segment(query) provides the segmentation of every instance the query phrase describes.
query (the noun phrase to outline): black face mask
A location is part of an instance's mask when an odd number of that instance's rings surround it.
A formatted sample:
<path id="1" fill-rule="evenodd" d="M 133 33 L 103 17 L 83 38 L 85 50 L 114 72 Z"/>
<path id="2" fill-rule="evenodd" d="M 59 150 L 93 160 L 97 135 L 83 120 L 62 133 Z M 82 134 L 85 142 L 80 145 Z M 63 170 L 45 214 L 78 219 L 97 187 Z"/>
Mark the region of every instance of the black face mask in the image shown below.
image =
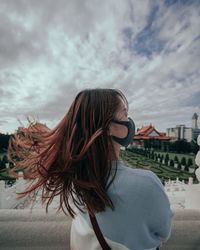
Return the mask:
<path id="1" fill-rule="evenodd" d="M 112 135 L 112 139 L 121 145 L 125 147 L 126 147 L 131 143 L 133 142 L 133 138 L 135 134 L 135 125 L 132 119 L 129 116 L 129 121 L 124 121 L 112 120 L 112 122 L 122 125 L 124 125 L 128 128 L 128 132 L 126 137 L 122 138 L 117 137 Z"/>

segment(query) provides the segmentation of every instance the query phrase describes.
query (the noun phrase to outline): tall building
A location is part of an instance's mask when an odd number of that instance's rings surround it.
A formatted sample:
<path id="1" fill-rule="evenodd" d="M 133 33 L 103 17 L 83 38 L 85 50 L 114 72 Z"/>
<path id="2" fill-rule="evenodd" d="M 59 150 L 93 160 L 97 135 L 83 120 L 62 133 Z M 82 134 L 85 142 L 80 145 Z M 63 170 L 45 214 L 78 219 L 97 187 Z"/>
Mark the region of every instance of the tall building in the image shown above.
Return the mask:
<path id="1" fill-rule="evenodd" d="M 192 128 L 194 129 L 198 129 L 198 125 L 197 120 L 198 122 L 198 117 L 197 113 L 194 113 L 192 117 Z"/>
<path id="2" fill-rule="evenodd" d="M 167 136 L 172 137 L 172 141 L 181 140 L 185 139 L 189 142 L 191 142 L 193 138 L 192 136 L 193 132 L 192 134 L 192 128 L 189 128 L 182 124 L 178 125 L 177 124 L 175 128 L 167 128 Z"/>
<path id="3" fill-rule="evenodd" d="M 194 115 L 192 117 L 192 125 L 193 135 L 193 139 L 196 143 L 197 139 L 197 138 L 200 133 L 200 127 L 198 125 L 198 120 L 200 119 L 197 114 L 198 113 L 194 113 Z"/>

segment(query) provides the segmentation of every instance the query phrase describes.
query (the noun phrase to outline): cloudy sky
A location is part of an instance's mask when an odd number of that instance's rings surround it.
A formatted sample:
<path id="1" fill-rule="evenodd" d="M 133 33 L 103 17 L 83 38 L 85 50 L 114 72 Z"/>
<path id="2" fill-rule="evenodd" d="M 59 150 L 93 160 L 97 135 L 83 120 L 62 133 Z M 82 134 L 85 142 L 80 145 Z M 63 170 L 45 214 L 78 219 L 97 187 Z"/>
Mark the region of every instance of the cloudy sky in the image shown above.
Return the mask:
<path id="1" fill-rule="evenodd" d="M 20 125 L 19 120 L 27 124 L 26 116 L 30 114 L 53 129 L 66 113 L 75 95 L 82 89 L 98 87 L 105 88 L 117 88 L 123 91 L 129 101 L 130 109 L 129 114 L 134 120 L 137 127 L 152 123 L 159 130 L 165 132 L 166 128 L 182 124 L 191 126 L 191 118 L 194 112 L 200 113 L 200 1 L 174 0 L 84 0 L 44 0 L 40 1 L 32 0 L 0 0 L 0 133 L 11 133 Z"/>

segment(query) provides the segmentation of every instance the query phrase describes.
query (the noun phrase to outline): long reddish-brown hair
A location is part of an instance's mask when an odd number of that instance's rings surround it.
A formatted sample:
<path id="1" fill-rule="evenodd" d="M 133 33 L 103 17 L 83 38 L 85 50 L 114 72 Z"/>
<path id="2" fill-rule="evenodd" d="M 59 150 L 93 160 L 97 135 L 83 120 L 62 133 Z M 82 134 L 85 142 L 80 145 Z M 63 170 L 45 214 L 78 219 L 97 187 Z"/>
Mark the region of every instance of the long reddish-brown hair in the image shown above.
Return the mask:
<path id="1" fill-rule="evenodd" d="M 46 210 L 48 213 L 48 207 L 51 203 L 54 197 L 59 195 L 60 199 L 59 210 L 62 209 L 66 214 L 65 208 L 74 219 L 75 212 L 70 205 L 69 200 L 72 200 L 75 206 L 83 212 L 82 207 L 87 208 L 90 214 L 97 212 L 104 211 L 107 205 L 113 209 L 115 208 L 107 193 L 108 188 L 115 178 L 116 171 L 108 184 L 108 182 L 111 172 L 113 160 L 117 160 L 112 140 L 109 134 L 109 126 L 120 106 L 122 101 L 128 105 L 125 97 L 120 90 L 113 89 L 87 89 L 78 93 L 67 113 L 56 127 L 51 130 L 47 127 L 34 123 L 30 123 L 29 127 L 25 128 L 15 133 L 11 138 L 9 142 L 8 155 L 9 159 L 15 166 L 10 173 L 12 175 L 21 169 L 24 171 L 29 178 L 34 180 L 24 192 L 18 193 L 20 198 L 42 188 L 42 204 L 47 200 Z"/>

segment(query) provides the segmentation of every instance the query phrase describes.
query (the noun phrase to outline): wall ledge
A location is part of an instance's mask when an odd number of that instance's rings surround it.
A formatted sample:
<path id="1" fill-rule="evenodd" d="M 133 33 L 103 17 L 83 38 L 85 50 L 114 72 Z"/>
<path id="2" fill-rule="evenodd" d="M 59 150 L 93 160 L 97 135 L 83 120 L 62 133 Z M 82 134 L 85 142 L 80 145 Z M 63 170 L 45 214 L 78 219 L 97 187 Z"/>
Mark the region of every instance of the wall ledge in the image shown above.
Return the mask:
<path id="1" fill-rule="evenodd" d="M 62 211 L 57 213 L 56 210 L 49 210 L 48 214 L 46 214 L 45 209 L 33 209 L 32 211 L 29 209 L 20 210 L 14 209 L 0 209 L 0 239 L 1 245 L 0 249 L 7 250 L 49 250 L 65 250 L 69 249 L 71 218 L 66 216 Z M 175 213 L 173 221 L 171 236 L 169 240 L 162 246 L 161 250 L 200 250 L 200 210 L 188 209 L 182 209 L 180 210 L 175 210 Z"/>

